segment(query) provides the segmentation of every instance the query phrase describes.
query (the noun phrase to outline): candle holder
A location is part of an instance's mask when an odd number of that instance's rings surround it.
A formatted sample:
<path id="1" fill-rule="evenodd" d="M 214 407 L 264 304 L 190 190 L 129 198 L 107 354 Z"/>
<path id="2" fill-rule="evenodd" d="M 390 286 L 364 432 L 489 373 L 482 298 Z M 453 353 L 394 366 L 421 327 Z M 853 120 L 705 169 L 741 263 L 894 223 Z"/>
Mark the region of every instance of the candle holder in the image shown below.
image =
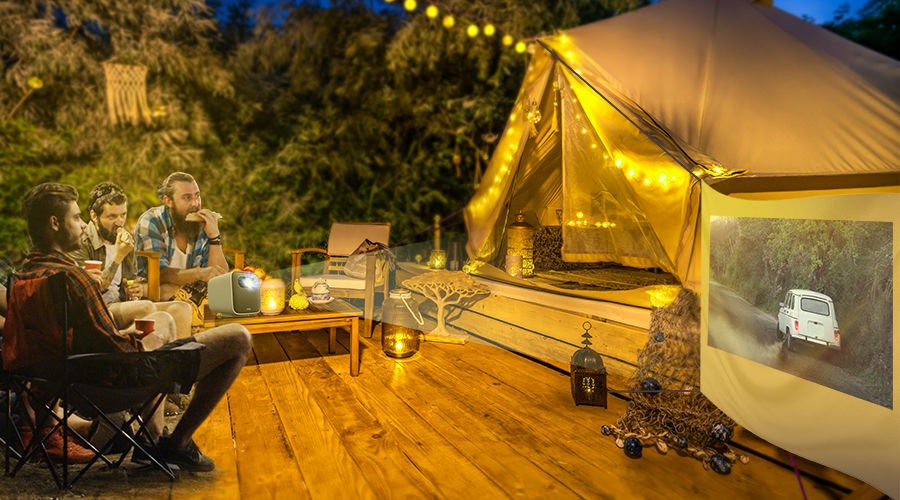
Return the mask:
<path id="1" fill-rule="evenodd" d="M 436 249 L 432 250 L 427 264 L 430 269 L 439 270 L 446 268 L 446 252 L 443 250 Z"/>
<path id="2" fill-rule="evenodd" d="M 388 356 L 395 358 L 405 358 L 414 355 L 419 349 L 421 332 L 417 329 L 425 323 L 418 309 L 418 305 L 408 290 L 402 289 L 395 289 L 390 291 L 389 296 L 383 304 L 382 341 L 383 352 Z"/>
<path id="3" fill-rule="evenodd" d="M 523 278 L 523 257 L 520 255 L 506 255 L 506 261 L 505 266 L 507 274 L 515 278 Z"/>
<path id="4" fill-rule="evenodd" d="M 507 255 L 512 256 L 522 256 L 522 261 L 521 265 L 522 271 L 522 277 L 527 278 L 533 276 L 534 271 L 533 254 L 533 246 L 534 228 L 526 222 L 524 212 L 521 210 L 517 213 L 515 222 L 511 224 L 507 227 Z"/>
<path id="5" fill-rule="evenodd" d="M 285 304 L 285 284 L 281 279 L 264 280 L 260 285 L 260 312 L 264 315 L 278 315 L 284 310 Z"/>

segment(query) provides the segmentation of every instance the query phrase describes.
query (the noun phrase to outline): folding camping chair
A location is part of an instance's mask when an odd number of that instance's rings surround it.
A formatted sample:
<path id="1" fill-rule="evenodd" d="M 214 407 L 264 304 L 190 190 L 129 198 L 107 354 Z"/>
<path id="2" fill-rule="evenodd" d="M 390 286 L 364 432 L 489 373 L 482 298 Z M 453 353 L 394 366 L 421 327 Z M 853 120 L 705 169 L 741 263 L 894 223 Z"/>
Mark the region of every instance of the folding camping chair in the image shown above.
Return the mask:
<path id="1" fill-rule="evenodd" d="M 16 404 L 9 397 L 6 410 L 5 470 L 12 477 L 32 458 L 42 458 L 58 487 L 68 489 L 99 460 L 109 467 L 118 467 L 132 448 L 148 457 L 150 464 L 174 480 L 174 475 L 168 465 L 157 460 L 159 453 L 146 427 L 147 421 L 140 416 L 152 414 L 170 393 L 188 393 L 196 378 L 202 344 L 187 342 L 167 350 L 127 353 L 98 353 L 69 355 L 74 335 L 68 320 L 69 297 L 65 273 L 59 272 L 48 277 L 19 279 L 13 274 L 8 285 L 9 311 L 2 346 L 5 379 L 11 391 L 17 393 Z M 127 442 L 126 449 L 115 462 L 105 455 L 115 442 L 111 438 L 99 449 L 69 427 L 69 417 L 74 412 L 86 418 L 98 418 L 115 430 L 116 435 Z M 68 442 L 71 438 L 95 454 L 70 481 L 69 474 Z M 59 430 L 62 434 L 63 454 L 60 472 L 48 454 L 45 445 L 48 438 Z M 108 414 L 132 409 L 133 417 L 118 426 Z M 27 444 L 13 419 L 16 414 L 26 423 L 32 437 Z M 17 358 L 17 353 L 38 353 L 29 359 Z M 25 409 L 26 400 L 35 413 L 33 420 Z M 62 418 L 53 411 L 57 405 L 62 409 Z M 132 430 L 132 423 L 138 423 L 137 433 Z M 11 459 L 16 462 L 10 471 Z"/>

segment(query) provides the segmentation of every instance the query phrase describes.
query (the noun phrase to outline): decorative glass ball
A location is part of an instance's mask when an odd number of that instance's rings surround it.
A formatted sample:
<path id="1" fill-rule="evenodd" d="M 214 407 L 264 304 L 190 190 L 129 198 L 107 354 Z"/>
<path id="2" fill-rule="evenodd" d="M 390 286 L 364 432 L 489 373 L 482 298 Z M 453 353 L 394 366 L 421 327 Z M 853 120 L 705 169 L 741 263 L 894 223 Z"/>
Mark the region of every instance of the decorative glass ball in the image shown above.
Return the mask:
<path id="1" fill-rule="evenodd" d="M 653 394 L 661 389 L 660 383 L 654 378 L 649 377 L 643 380 L 642 386 L 644 391 L 652 391 L 651 394 Z"/>
<path id="2" fill-rule="evenodd" d="M 710 457 L 710 467 L 716 472 L 723 475 L 728 474 L 731 472 L 732 465 L 729 459 L 722 454 L 716 453 Z"/>
<path id="3" fill-rule="evenodd" d="M 624 439 L 624 450 L 626 455 L 632 458 L 640 458 L 642 455 L 642 443 L 635 437 L 631 436 Z"/>
<path id="4" fill-rule="evenodd" d="M 677 445 L 682 448 L 687 448 L 688 446 L 688 442 L 686 438 L 682 436 L 679 436 L 676 441 Z"/>
<path id="5" fill-rule="evenodd" d="M 732 436 L 732 429 L 726 425 L 720 422 L 713 424 L 711 431 L 711 435 L 715 438 L 723 442 L 726 442 L 730 440 Z"/>
<path id="6" fill-rule="evenodd" d="M 666 339 L 665 338 L 664 334 L 660 332 L 656 332 L 654 336 L 654 339 L 658 342 L 662 342 Z"/>
<path id="7" fill-rule="evenodd" d="M 606 436 L 607 436 L 611 434 L 611 430 L 609 426 L 607 425 L 602 425 L 601 428 L 601 433 Z"/>

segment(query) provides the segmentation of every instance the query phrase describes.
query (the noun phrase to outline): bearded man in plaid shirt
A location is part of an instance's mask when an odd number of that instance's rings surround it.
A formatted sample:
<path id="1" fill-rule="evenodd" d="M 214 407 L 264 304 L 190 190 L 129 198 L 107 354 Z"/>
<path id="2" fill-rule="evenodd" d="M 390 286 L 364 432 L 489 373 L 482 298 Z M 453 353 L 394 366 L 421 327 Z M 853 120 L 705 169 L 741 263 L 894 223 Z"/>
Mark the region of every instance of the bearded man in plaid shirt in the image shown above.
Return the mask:
<path id="1" fill-rule="evenodd" d="M 162 181 L 157 193 L 163 205 L 148 209 L 139 219 L 135 228 L 136 249 L 140 251 L 153 251 L 160 254 L 160 297 L 164 300 L 169 299 L 179 287 L 198 280 L 206 281 L 228 271 L 228 266 L 222 248 L 221 234 L 218 227 L 218 216 L 211 211 L 202 207 L 200 190 L 192 175 L 182 172 L 173 172 Z M 140 258 L 137 274 L 147 277 L 147 264 Z M 199 221 L 190 221 L 192 213 Z"/>

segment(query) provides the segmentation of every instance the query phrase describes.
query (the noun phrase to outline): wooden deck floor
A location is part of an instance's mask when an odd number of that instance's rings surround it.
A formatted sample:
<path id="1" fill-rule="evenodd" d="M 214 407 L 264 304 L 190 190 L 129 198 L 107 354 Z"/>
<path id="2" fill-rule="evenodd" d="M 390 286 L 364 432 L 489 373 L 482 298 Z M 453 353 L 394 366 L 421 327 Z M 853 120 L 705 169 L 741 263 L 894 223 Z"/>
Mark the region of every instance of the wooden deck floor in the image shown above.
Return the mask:
<path id="1" fill-rule="evenodd" d="M 156 472 L 137 471 L 132 465 L 121 470 L 92 472 L 65 496 L 89 497 L 252 499 L 285 498 L 580 498 L 803 498 L 792 470 L 757 455 L 747 465 L 737 464 L 728 477 L 704 470 L 698 461 L 669 452 L 667 456 L 646 448 L 643 459 L 630 459 L 598 430 L 625 411 L 626 402 L 610 397 L 610 409 L 573 406 L 566 375 L 495 347 L 473 343 L 463 346 L 425 343 L 420 353 L 408 360 L 391 360 L 381 353 L 376 339 L 364 339 L 360 377 L 349 377 L 347 335 L 339 335 L 342 351 L 327 355 L 327 332 L 262 334 L 254 337 L 255 355 L 224 400 L 195 437 L 201 448 L 217 462 L 217 471 L 207 474 L 181 473 L 173 484 Z M 801 461 L 802 467 L 825 482 L 807 475 L 802 479 L 808 498 L 839 498 L 853 490 L 864 490 L 863 484 L 838 472 Z M 30 466 L 19 477 L 0 479 L 0 496 L 26 498 L 59 497 L 44 471 Z M 740 438 L 766 453 L 786 459 L 786 454 L 746 435 Z"/>

